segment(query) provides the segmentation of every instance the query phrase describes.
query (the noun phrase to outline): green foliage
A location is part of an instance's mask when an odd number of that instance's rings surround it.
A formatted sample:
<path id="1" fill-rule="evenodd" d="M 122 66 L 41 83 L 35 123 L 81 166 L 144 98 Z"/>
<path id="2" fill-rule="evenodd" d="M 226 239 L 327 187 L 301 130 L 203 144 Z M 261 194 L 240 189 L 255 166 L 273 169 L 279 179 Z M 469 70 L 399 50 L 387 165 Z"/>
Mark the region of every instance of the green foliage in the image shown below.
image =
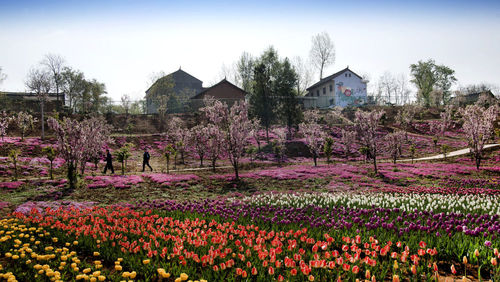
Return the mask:
<path id="1" fill-rule="evenodd" d="M 16 180 L 18 179 L 17 164 L 18 158 L 20 154 L 20 150 L 18 149 L 11 149 L 8 154 L 8 157 L 11 159 L 14 166 L 14 180 Z"/>
<path id="2" fill-rule="evenodd" d="M 334 142 L 332 138 L 330 137 L 326 137 L 323 149 L 324 153 L 327 158 L 327 162 L 330 163 L 331 160 L 330 159 L 332 155 L 333 151 L 333 142 Z"/>
<path id="3" fill-rule="evenodd" d="M 431 102 L 431 92 L 437 90 L 441 92 L 441 98 L 435 100 L 436 106 L 448 103 L 451 94 L 450 89 L 451 85 L 457 80 L 454 76 L 454 70 L 444 65 L 436 65 L 434 60 L 430 59 L 427 61 L 420 61 L 416 64 L 410 65 L 411 74 L 412 78 L 411 82 L 418 88 L 418 100 L 426 107 L 430 106 Z"/>
<path id="4" fill-rule="evenodd" d="M 167 144 L 165 147 L 163 152 L 165 157 L 167 161 L 167 173 L 169 173 L 169 164 L 171 156 L 176 156 L 177 152 L 176 148 L 171 144 Z"/>
<path id="5" fill-rule="evenodd" d="M 126 165 L 128 159 L 131 155 L 131 149 L 133 146 L 133 144 L 131 143 L 126 143 L 126 144 L 122 146 L 119 150 L 115 152 L 115 155 L 117 159 L 117 161 L 121 163 L 121 167 L 122 175 L 125 173 Z"/>

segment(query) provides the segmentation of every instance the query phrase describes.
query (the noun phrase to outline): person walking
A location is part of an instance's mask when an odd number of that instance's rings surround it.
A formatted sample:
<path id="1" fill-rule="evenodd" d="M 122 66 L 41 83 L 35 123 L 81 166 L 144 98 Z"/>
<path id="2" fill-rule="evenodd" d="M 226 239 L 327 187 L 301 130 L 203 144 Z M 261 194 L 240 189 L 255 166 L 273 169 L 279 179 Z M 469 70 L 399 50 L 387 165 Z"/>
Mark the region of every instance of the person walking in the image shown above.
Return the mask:
<path id="1" fill-rule="evenodd" d="M 112 156 L 109 150 L 110 149 L 106 149 L 106 165 L 104 169 L 103 174 L 106 174 L 108 168 L 110 169 L 112 174 L 114 174 L 114 169 L 112 163 Z"/>
<path id="2" fill-rule="evenodd" d="M 147 148 L 144 149 L 143 159 L 143 163 L 142 168 L 143 166 L 142 172 L 146 171 L 145 170 L 145 166 L 148 166 L 152 172 L 153 170 L 149 163 L 150 157 L 150 155 Z"/>

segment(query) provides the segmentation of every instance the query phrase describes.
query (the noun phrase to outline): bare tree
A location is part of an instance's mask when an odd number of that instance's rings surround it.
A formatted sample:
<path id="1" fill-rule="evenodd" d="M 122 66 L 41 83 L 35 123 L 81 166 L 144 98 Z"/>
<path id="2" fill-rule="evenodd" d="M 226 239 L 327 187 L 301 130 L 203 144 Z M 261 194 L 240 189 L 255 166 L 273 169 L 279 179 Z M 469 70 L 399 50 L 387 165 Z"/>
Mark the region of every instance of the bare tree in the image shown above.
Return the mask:
<path id="1" fill-rule="evenodd" d="M 40 121 L 42 130 L 41 138 L 44 139 L 45 134 L 44 129 L 44 107 L 48 97 L 48 93 L 50 92 L 51 86 L 51 74 L 44 70 L 32 68 L 29 72 L 27 76 L 25 84 L 28 89 L 32 92 L 36 94 L 40 104 L 41 113 L 41 117 Z"/>
<path id="2" fill-rule="evenodd" d="M 396 85 L 396 90 L 395 94 L 397 98 L 395 99 L 398 101 L 397 104 L 403 105 L 411 103 L 410 102 L 410 96 L 411 92 L 409 88 L 408 87 L 408 81 L 407 77 L 403 74 L 398 75 L 400 76 L 395 77 Z"/>
<path id="3" fill-rule="evenodd" d="M 4 72 L 3 74 L 3 70 L 1 66 L 0 68 L 0 83 L 1 85 L 6 78 L 7 76 Z"/>
<path id="4" fill-rule="evenodd" d="M 223 63 L 221 67 L 221 69 L 218 75 L 217 75 L 213 84 L 217 83 L 222 80 L 225 79 L 241 87 L 242 85 L 238 75 L 237 70 L 236 64 L 227 65 Z"/>
<path id="5" fill-rule="evenodd" d="M 398 104 L 398 99 L 393 99 L 396 95 L 397 87 L 397 82 L 393 74 L 387 71 L 380 77 L 379 82 L 379 86 L 382 93 L 381 93 L 387 103 L 392 103 L 393 101 L 394 100 L 395 104 Z"/>
<path id="6" fill-rule="evenodd" d="M 310 57 L 313 64 L 320 72 L 320 81 L 323 76 L 323 72 L 324 68 L 329 66 L 333 64 L 335 60 L 335 48 L 333 43 L 329 36 L 327 32 L 323 32 L 312 37 L 312 46 L 310 52 Z"/>
<path id="7" fill-rule="evenodd" d="M 297 92 L 299 96 L 301 96 L 305 95 L 307 87 L 311 84 L 312 80 L 312 72 L 310 68 L 309 69 L 309 64 L 303 60 L 300 56 L 297 56 L 292 59 L 292 64 L 294 69 L 297 74 L 297 84 L 296 82 Z"/>
<path id="8" fill-rule="evenodd" d="M 131 100 L 129 95 L 125 94 L 121 96 L 121 105 L 126 115 L 128 116 L 131 104 Z"/>
<path id="9" fill-rule="evenodd" d="M 59 103 L 59 92 L 62 87 L 64 80 L 62 74 L 64 67 L 65 63 L 65 59 L 59 55 L 50 53 L 45 55 L 43 60 L 41 61 L 41 65 L 47 68 L 48 72 L 50 72 L 51 77 L 53 86 L 56 93 L 56 98 Z"/>

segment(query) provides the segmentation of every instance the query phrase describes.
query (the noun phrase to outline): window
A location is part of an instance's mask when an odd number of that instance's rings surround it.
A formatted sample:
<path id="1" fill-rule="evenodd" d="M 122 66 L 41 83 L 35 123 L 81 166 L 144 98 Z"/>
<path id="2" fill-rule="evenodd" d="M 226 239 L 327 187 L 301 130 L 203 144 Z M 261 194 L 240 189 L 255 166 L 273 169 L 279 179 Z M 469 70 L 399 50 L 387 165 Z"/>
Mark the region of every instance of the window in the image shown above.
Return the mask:
<path id="1" fill-rule="evenodd" d="M 330 83 L 329 87 L 329 91 L 332 92 L 333 87 L 332 86 Z"/>
<path id="2" fill-rule="evenodd" d="M 349 77 L 351 77 L 351 74 L 349 72 Z"/>
<path id="3" fill-rule="evenodd" d="M 317 90 L 317 91 L 317 95 L 319 98 L 320 94 L 319 90 Z"/>
<path id="4" fill-rule="evenodd" d="M 347 77 L 347 73 L 345 73 L 345 77 Z"/>
<path id="5" fill-rule="evenodd" d="M 323 87 L 323 93 L 325 96 L 326 92 L 326 87 Z"/>

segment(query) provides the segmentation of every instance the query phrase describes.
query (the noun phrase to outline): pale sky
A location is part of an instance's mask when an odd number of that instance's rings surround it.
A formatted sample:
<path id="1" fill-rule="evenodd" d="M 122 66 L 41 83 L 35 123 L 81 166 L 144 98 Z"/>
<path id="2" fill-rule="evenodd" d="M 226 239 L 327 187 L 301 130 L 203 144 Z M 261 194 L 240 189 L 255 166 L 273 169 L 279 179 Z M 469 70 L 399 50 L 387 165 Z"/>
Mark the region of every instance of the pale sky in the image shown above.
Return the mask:
<path id="1" fill-rule="evenodd" d="M 500 1 L 355 1 L 213 1 L 134 1 L 130 0 L 92 1 L 0 1 L 0 65 L 7 77 L 0 89 L 6 91 L 25 91 L 24 81 L 30 67 L 37 65 L 48 52 L 61 55 L 72 68 L 82 70 L 86 77 L 105 83 L 110 97 L 117 101 L 124 93 L 136 100 L 144 97 L 144 92 L 149 86 L 149 74 L 162 70 L 169 74 L 179 67 L 203 81 L 205 88 L 217 79 L 223 64 L 230 65 L 245 51 L 257 56 L 272 44 L 282 57 L 300 56 L 308 59 L 312 36 L 323 31 L 328 32 L 336 47 L 336 63 L 325 71 L 325 76 L 348 66 L 359 74 L 368 73 L 373 83 L 386 71 L 396 74 L 409 74 L 409 65 L 420 60 L 435 59 L 437 63 L 447 65 L 456 71 L 457 86 L 484 82 L 500 85 Z"/>

